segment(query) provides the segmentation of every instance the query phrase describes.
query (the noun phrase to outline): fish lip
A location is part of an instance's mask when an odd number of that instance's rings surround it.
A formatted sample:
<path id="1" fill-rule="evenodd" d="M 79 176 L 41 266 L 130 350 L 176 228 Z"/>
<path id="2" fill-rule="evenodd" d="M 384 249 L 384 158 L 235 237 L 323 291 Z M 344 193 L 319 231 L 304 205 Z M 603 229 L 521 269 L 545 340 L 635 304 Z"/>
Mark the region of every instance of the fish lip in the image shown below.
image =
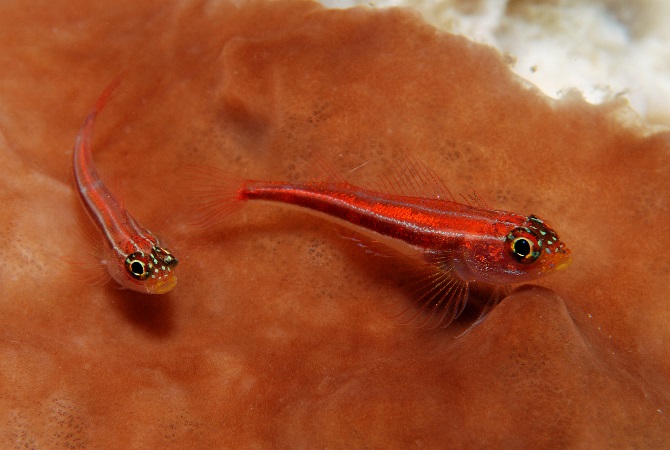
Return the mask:
<path id="1" fill-rule="evenodd" d="M 177 277 L 171 277 L 165 280 L 156 282 L 152 287 L 152 288 L 149 292 L 153 294 L 163 294 L 168 292 L 176 286 L 177 282 Z"/>
<path id="2" fill-rule="evenodd" d="M 558 270 L 562 270 L 566 268 L 572 263 L 572 259 L 570 255 L 565 255 L 557 265 L 556 263 L 555 269 Z"/>

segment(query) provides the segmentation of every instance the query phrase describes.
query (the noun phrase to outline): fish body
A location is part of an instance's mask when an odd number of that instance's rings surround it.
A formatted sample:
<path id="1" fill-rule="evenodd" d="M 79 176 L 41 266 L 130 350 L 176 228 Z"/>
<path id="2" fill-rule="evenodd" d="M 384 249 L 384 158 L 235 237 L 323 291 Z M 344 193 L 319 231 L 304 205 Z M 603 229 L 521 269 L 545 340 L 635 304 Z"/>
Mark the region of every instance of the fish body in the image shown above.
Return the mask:
<path id="1" fill-rule="evenodd" d="M 389 194 L 368 190 L 346 183 L 323 183 L 317 182 L 298 184 L 246 180 L 242 184 L 238 192 L 239 200 L 267 200 L 296 205 L 324 213 L 386 236 L 400 240 L 430 253 L 449 257 L 456 273 L 463 281 L 496 284 L 509 284 L 529 281 L 568 265 L 570 252 L 549 225 L 535 216 L 525 216 L 509 212 L 493 210 L 442 199 Z"/>
<path id="2" fill-rule="evenodd" d="M 533 215 L 527 216 L 515 213 L 490 209 L 480 201 L 460 203 L 444 193 L 430 196 L 415 195 L 402 189 L 390 189 L 390 193 L 379 189 L 364 188 L 345 182 L 317 182 L 293 183 L 276 181 L 240 180 L 215 169 L 196 168 L 193 192 L 199 199 L 199 223 L 206 225 L 224 217 L 246 201 L 259 200 L 295 205 L 347 222 L 352 225 L 405 243 L 422 256 L 419 282 L 426 285 L 419 299 L 423 309 L 430 312 L 431 323 L 445 327 L 461 314 L 468 298 L 470 283 L 492 285 L 494 292 L 482 315 L 498 302 L 508 285 L 527 282 L 564 268 L 570 263 L 570 251 L 549 224 Z M 395 186 L 417 184 L 416 180 L 436 179 L 433 173 L 396 178 Z M 357 244 L 365 248 L 371 245 L 356 237 Z M 421 166 L 414 165 L 413 171 L 421 170 Z"/>
<path id="3" fill-rule="evenodd" d="M 118 83 L 118 79 L 106 89 L 83 123 L 77 136 L 73 154 L 73 170 L 76 187 L 82 202 L 89 215 L 104 237 L 107 250 L 102 261 L 107 267 L 109 274 L 121 287 L 144 293 L 161 294 L 169 291 L 176 285 L 177 279 L 173 269 L 177 264 L 177 259 L 159 241 L 152 233 L 137 222 L 112 194 L 99 177 L 92 160 L 91 145 L 94 123 L 98 114 L 105 105 Z"/>

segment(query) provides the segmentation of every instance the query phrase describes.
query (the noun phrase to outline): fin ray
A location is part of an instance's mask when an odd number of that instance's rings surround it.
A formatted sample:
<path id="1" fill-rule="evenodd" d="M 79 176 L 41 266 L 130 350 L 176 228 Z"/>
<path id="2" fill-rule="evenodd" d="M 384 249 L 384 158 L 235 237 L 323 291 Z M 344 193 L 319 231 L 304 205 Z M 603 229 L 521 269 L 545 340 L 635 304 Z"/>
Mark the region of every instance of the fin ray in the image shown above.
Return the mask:
<path id="1" fill-rule="evenodd" d="M 193 201 L 189 215 L 191 224 L 198 227 L 207 228 L 215 224 L 222 219 L 235 212 L 243 206 L 243 201 L 240 197 L 240 193 L 244 180 L 238 178 L 229 174 L 223 170 L 207 166 L 190 165 L 186 167 L 186 172 L 189 176 L 187 187 L 190 197 Z"/>

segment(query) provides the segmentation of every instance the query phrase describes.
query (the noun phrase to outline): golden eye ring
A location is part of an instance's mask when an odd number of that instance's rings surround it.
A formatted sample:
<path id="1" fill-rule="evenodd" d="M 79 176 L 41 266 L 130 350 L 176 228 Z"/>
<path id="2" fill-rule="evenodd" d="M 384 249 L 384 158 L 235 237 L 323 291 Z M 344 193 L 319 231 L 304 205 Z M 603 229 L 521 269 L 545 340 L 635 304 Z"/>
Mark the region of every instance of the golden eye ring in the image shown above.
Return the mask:
<path id="1" fill-rule="evenodd" d="M 518 262 L 525 264 L 529 264 L 535 262 L 541 254 L 541 241 L 527 228 L 519 227 L 512 230 L 508 235 L 506 239 L 506 248 L 509 255 Z"/>
<path id="2" fill-rule="evenodd" d="M 127 256 L 125 261 L 126 269 L 129 275 L 134 278 L 138 280 L 144 280 L 148 278 L 149 274 L 146 264 L 142 259 L 144 255 L 140 252 L 136 252 Z"/>

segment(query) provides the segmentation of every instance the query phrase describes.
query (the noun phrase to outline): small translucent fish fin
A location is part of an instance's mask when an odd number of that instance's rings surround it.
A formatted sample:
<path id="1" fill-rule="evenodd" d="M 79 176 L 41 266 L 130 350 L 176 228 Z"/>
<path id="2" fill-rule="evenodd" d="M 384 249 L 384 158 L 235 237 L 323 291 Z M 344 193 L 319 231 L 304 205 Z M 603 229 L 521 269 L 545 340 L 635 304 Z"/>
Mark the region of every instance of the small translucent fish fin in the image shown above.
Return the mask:
<path id="1" fill-rule="evenodd" d="M 240 196 L 240 192 L 244 184 L 244 180 L 236 177 L 220 169 L 206 166 L 186 166 L 186 172 L 188 177 L 187 186 L 192 203 L 189 220 L 192 225 L 205 228 L 215 224 L 242 207 L 243 201 Z"/>
<path id="2" fill-rule="evenodd" d="M 79 173 L 88 173 L 88 177 L 96 180 L 99 178 L 92 163 L 91 146 L 93 132 L 95 120 L 97 116 L 109 100 L 113 92 L 120 82 L 120 77 L 117 77 L 105 90 L 99 98 L 94 106 L 90 111 L 80 128 L 76 139 L 73 154 L 72 178 L 77 179 Z"/>
<path id="3" fill-rule="evenodd" d="M 102 286 L 106 284 L 112 279 L 106 266 L 107 250 L 105 244 L 99 235 L 94 235 L 95 230 L 90 226 L 78 227 L 80 236 L 89 244 L 79 253 L 60 257 L 68 266 L 69 272 L 78 280 L 86 284 L 96 286 Z"/>
<path id="4" fill-rule="evenodd" d="M 317 170 L 315 170 L 311 180 L 315 182 L 321 182 L 325 180 L 336 183 L 348 183 L 346 178 L 320 150 L 312 150 L 312 157 L 313 167 Z"/>
<path id="5" fill-rule="evenodd" d="M 366 161 L 358 165 L 347 171 L 347 175 L 350 175 L 366 166 L 366 165 L 370 163 L 370 160 L 366 160 Z"/>
<path id="6" fill-rule="evenodd" d="M 92 113 L 96 114 L 100 112 L 108 102 L 114 92 L 121 82 L 122 74 L 120 74 L 110 83 L 102 94 L 98 99 L 95 105 Z"/>
<path id="7" fill-rule="evenodd" d="M 120 75 L 107 87 L 87 116 L 78 133 L 75 144 L 74 157 L 75 157 L 74 166 L 79 167 L 79 171 L 88 172 L 93 179 L 99 178 L 92 163 L 91 146 L 92 138 L 95 119 L 102 109 L 108 102 L 112 94 L 120 82 Z M 73 170 L 73 175 L 77 174 L 77 170 Z"/>
<path id="8" fill-rule="evenodd" d="M 413 156 L 406 156 L 398 160 L 393 162 L 391 170 L 387 171 L 383 177 L 379 182 L 368 183 L 365 187 L 382 192 L 403 196 L 433 198 L 458 202 L 437 174 L 419 159 Z"/>
<path id="9" fill-rule="evenodd" d="M 473 193 L 468 195 L 467 198 L 463 197 L 468 204 L 472 206 L 475 206 L 482 209 L 492 209 L 488 204 L 477 192 L 473 191 Z"/>
<path id="10" fill-rule="evenodd" d="M 80 235 L 84 237 L 88 244 L 89 253 L 97 260 L 104 259 L 105 255 L 105 244 L 104 240 L 100 237 L 99 233 L 96 229 L 91 226 L 87 226 L 80 229 Z"/>
<path id="11" fill-rule="evenodd" d="M 410 285 L 413 289 L 414 304 L 400 313 L 396 317 L 401 319 L 401 324 L 406 325 L 415 324 L 417 328 L 424 328 L 433 329 L 439 327 L 446 328 L 463 313 L 469 298 L 469 283 L 462 280 L 455 273 L 449 260 L 449 256 L 444 255 L 438 258 L 429 257 L 427 262 L 417 266 L 408 273 L 410 280 Z"/>
<path id="12" fill-rule="evenodd" d="M 80 255 L 67 257 L 65 260 L 69 265 L 71 273 L 80 281 L 88 285 L 100 287 L 105 285 L 111 280 L 111 276 L 105 264 L 105 260 L 100 259 L 92 252 L 88 255 Z"/>
<path id="13" fill-rule="evenodd" d="M 423 181 L 424 186 L 430 186 L 430 191 L 432 191 L 433 197 L 448 200 L 455 201 L 454 197 L 441 178 L 421 160 L 415 157 L 409 157 L 409 159 L 419 176 Z"/>
<path id="14" fill-rule="evenodd" d="M 417 251 L 409 253 L 397 249 L 377 240 L 348 228 L 343 228 L 338 233 L 342 238 L 352 242 L 368 254 L 377 257 L 386 258 L 395 264 L 395 276 L 405 281 L 403 285 L 412 299 L 413 304 L 396 314 L 389 317 L 393 319 L 399 319 L 402 325 L 414 324 L 418 328 L 430 328 L 447 327 L 461 315 L 466 306 L 469 294 L 469 285 L 458 277 L 453 270 L 448 254 L 442 254 L 438 257 L 428 256 L 423 252 Z"/>
<path id="15" fill-rule="evenodd" d="M 362 234 L 345 227 L 338 227 L 337 233 L 339 237 L 351 242 L 362 250 L 367 254 L 385 258 L 395 258 L 400 257 L 400 253 L 394 249 Z"/>
<path id="16" fill-rule="evenodd" d="M 100 96 L 93 108 L 90 112 L 79 134 L 84 138 L 82 144 L 89 149 L 93 130 L 93 125 L 96 117 L 109 101 L 112 95 L 121 82 L 121 74 L 109 84 Z"/>

